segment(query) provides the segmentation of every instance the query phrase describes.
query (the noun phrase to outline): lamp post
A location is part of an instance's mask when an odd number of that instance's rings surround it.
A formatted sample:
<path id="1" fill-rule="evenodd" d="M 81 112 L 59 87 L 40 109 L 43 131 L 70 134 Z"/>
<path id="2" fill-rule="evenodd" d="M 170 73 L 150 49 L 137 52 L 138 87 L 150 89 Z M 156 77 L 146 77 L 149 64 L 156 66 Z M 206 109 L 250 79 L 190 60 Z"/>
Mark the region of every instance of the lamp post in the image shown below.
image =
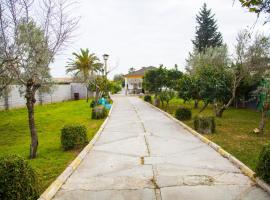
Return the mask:
<path id="1" fill-rule="evenodd" d="M 105 65 L 104 68 L 104 74 L 106 78 L 107 76 L 107 63 L 109 56 L 108 54 L 104 54 L 103 57 Z"/>
<path id="2" fill-rule="evenodd" d="M 108 54 L 104 54 L 103 57 L 105 66 L 104 64 L 104 76 L 106 80 L 105 91 L 105 95 L 108 96 L 108 92 L 107 89 L 108 91 L 107 86 L 108 88 L 107 83 L 107 63 L 109 56 Z"/>

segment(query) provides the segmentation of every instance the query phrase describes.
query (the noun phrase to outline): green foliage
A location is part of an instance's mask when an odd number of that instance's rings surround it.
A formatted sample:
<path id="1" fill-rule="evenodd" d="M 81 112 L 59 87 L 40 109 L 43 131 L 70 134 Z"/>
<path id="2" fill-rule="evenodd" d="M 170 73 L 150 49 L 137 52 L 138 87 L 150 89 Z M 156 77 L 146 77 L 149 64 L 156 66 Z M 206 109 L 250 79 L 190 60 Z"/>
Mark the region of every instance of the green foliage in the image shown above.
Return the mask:
<path id="1" fill-rule="evenodd" d="M 164 106 L 164 102 L 166 102 L 166 106 L 168 106 L 170 101 L 175 97 L 175 92 L 172 90 L 164 90 L 159 93 L 159 98 L 161 102 L 162 106 Z"/>
<path id="2" fill-rule="evenodd" d="M 122 90 L 122 86 L 120 81 L 115 82 L 117 81 L 111 81 L 110 84 L 109 88 L 112 93 L 112 94 L 116 94 L 120 92 Z"/>
<path id="3" fill-rule="evenodd" d="M 145 90 L 151 93 L 153 93 L 157 95 L 165 85 L 166 79 L 166 69 L 161 65 L 159 68 L 147 71 L 143 79 L 143 83 Z"/>
<path id="4" fill-rule="evenodd" d="M 68 65 L 66 67 L 66 72 L 69 73 L 71 72 L 76 74 L 74 75 L 77 76 L 82 75 L 83 77 L 83 82 L 86 83 L 89 81 L 90 75 L 91 74 L 94 72 L 99 71 L 101 70 L 103 65 L 100 62 L 99 58 L 94 54 L 89 52 L 89 49 L 80 49 L 80 52 L 78 53 L 73 52 L 74 59 L 69 61 Z"/>
<path id="5" fill-rule="evenodd" d="M 96 76 L 95 79 L 90 82 L 88 88 L 90 89 L 88 90 L 95 91 L 99 90 L 97 91 L 102 92 L 104 93 L 107 90 L 105 89 L 110 89 L 110 82 L 106 77 L 102 76 Z"/>
<path id="6" fill-rule="evenodd" d="M 243 7 L 244 7 L 248 8 L 250 12 L 253 12 L 258 14 L 262 13 L 266 13 L 269 14 L 270 7 L 270 3 L 269 0 L 239 0 Z"/>
<path id="7" fill-rule="evenodd" d="M 195 130 L 201 133 L 205 134 L 214 133 L 215 131 L 215 126 L 216 128 L 215 122 L 215 118 L 212 116 L 195 116 L 194 119 L 194 126 Z"/>
<path id="8" fill-rule="evenodd" d="M 258 163 L 256 167 L 256 172 L 257 176 L 258 176 L 268 183 L 270 183 L 270 144 L 264 146 L 260 154 Z"/>
<path id="9" fill-rule="evenodd" d="M 147 71 L 144 77 L 143 82 L 143 86 L 145 90 L 151 93 L 153 93 L 157 96 L 158 94 L 162 92 L 162 89 L 171 89 L 176 90 L 177 88 L 177 82 L 182 78 L 183 74 L 182 72 L 178 70 L 177 65 L 172 69 L 167 69 L 161 65 L 159 66 L 161 67 Z"/>
<path id="10" fill-rule="evenodd" d="M 92 109 L 92 119 L 104 119 L 107 115 L 108 113 L 104 106 L 100 105 L 97 106 Z"/>
<path id="11" fill-rule="evenodd" d="M 65 150 L 69 150 L 83 147 L 88 141 L 87 134 L 87 129 L 85 126 L 81 125 L 65 125 L 61 130 L 61 143 L 64 149 Z"/>
<path id="12" fill-rule="evenodd" d="M 123 88 L 125 85 L 125 79 L 123 74 L 117 74 L 115 75 L 114 76 L 113 81 L 116 82 L 120 82 Z"/>
<path id="13" fill-rule="evenodd" d="M 179 120 L 183 121 L 190 120 L 192 116 L 192 114 L 191 109 L 184 107 L 180 107 L 176 109 L 175 112 L 175 117 Z"/>
<path id="14" fill-rule="evenodd" d="M 198 80 L 195 76 L 187 75 L 189 74 L 184 74 L 182 78 L 177 82 L 177 87 L 176 87 L 178 94 L 178 96 L 184 100 L 184 101 L 188 101 L 192 99 L 194 100 L 198 100 L 200 99 L 199 88 Z"/>
<path id="15" fill-rule="evenodd" d="M 192 75 L 196 74 L 196 71 L 202 67 L 205 66 L 209 66 L 214 67 L 217 69 L 223 69 L 229 65 L 230 61 L 228 54 L 228 50 L 226 45 L 222 45 L 224 46 L 205 48 L 204 52 L 201 52 L 195 51 L 191 54 L 189 54 L 189 58 L 187 60 L 187 65 L 186 70 Z"/>
<path id="16" fill-rule="evenodd" d="M 144 97 L 144 101 L 151 103 L 152 102 L 152 98 L 151 95 L 145 95 Z"/>
<path id="17" fill-rule="evenodd" d="M 96 101 L 94 100 L 92 100 L 90 104 L 90 107 L 93 108 L 97 105 Z"/>
<path id="18" fill-rule="evenodd" d="M 192 41 L 195 47 L 195 50 L 199 52 L 205 52 L 205 49 L 210 47 L 214 47 L 221 46 L 222 44 L 222 36 L 220 32 L 218 32 L 218 27 L 214 18 L 214 16 L 211 12 L 211 9 L 207 9 L 207 4 L 206 6 L 205 2 L 199 13 L 199 15 L 196 15 L 196 20 L 198 24 L 196 28 L 196 35 L 194 40 Z"/>
<path id="19" fill-rule="evenodd" d="M 21 157 L 14 155 L 10 155 L 12 156 L 1 157 L 0 160 L 0 199 L 3 200 L 36 200 L 39 196 L 39 187 L 37 175 L 30 165 Z"/>
<path id="20" fill-rule="evenodd" d="M 196 75 L 198 79 L 199 92 L 201 99 L 205 102 L 218 103 L 225 104 L 231 96 L 231 92 L 232 76 L 231 72 L 225 68 L 218 68 L 210 66 L 204 66 L 200 68 L 197 71 Z"/>
<path id="21" fill-rule="evenodd" d="M 166 69 L 168 70 L 164 69 L 166 70 L 166 75 L 165 86 L 168 88 L 175 90 L 177 89 L 177 82 L 183 77 L 183 73 L 180 71 L 178 69 L 177 65 L 175 65 L 175 68 L 171 69 Z"/>

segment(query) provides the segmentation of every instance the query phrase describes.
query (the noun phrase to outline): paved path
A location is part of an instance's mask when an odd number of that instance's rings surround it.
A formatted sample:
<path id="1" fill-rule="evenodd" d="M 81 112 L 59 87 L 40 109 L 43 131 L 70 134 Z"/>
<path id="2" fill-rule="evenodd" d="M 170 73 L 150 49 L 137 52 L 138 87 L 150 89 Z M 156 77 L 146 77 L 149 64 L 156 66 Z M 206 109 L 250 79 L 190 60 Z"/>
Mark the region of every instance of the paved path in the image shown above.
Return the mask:
<path id="1" fill-rule="evenodd" d="M 178 124 L 147 104 L 135 97 L 116 96 L 114 99 L 115 105 L 110 119 L 100 137 L 91 151 L 75 172 L 71 176 L 56 195 L 55 200 L 69 200 L 73 199 L 86 200 L 138 200 L 142 199 L 151 200 L 233 200 L 239 199 L 258 200 L 264 200 L 270 197 L 264 191 L 257 187 L 232 164 L 208 146 L 189 133 Z"/>

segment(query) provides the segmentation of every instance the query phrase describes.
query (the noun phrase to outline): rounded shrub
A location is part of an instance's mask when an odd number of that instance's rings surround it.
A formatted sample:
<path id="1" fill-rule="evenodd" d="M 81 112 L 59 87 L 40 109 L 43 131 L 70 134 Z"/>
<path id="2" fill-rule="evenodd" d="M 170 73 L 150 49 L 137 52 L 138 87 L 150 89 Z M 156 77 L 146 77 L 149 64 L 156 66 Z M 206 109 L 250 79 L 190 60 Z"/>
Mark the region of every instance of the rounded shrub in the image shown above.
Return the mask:
<path id="1" fill-rule="evenodd" d="M 215 117 L 211 116 L 198 116 L 194 117 L 194 126 L 195 130 L 201 133 L 206 134 L 214 133 L 215 131 L 216 126 L 215 121 Z"/>
<path id="2" fill-rule="evenodd" d="M 182 121 L 189 120 L 191 119 L 192 115 L 191 109 L 184 107 L 180 107 L 178 108 L 177 108 L 175 112 L 175 116 L 177 119 Z"/>
<path id="3" fill-rule="evenodd" d="M 64 149 L 65 150 L 69 150 L 83 147 L 84 145 L 88 143 L 87 132 L 87 130 L 85 126 L 81 125 L 66 125 L 62 128 L 61 133 L 61 143 Z"/>
<path id="4" fill-rule="evenodd" d="M 145 95 L 144 97 L 144 101 L 151 103 L 152 101 L 152 97 L 149 95 Z"/>
<path id="5" fill-rule="evenodd" d="M 260 154 L 258 164 L 257 162 L 256 171 L 257 176 L 258 176 L 264 180 L 265 182 L 270 183 L 270 144 L 269 144 L 265 146 L 264 146 Z"/>
<path id="6" fill-rule="evenodd" d="M 92 100 L 90 104 L 90 107 L 93 108 L 95 107 L 97 103 L 96 102 L 95 100 Z"/>
<path id="7" fill-rule="evenodd" d="M 38 199 L 39 195 L 39 187 L 38 180 L 37 176 L 35 172 L 25 159 L 21 157 L 14 155 L 10 155 L 12 156 L 7 156 L 0 158 L 0 199 L 3 200 L 34 200 Z"/>
<path id="8" fill-rule="evenodd" d="M 106 109 L 103 105 L 101 105 L 94 107 L 92 110 L 92 119 L 102 119 L 106 117 L 108 113 Z"/>

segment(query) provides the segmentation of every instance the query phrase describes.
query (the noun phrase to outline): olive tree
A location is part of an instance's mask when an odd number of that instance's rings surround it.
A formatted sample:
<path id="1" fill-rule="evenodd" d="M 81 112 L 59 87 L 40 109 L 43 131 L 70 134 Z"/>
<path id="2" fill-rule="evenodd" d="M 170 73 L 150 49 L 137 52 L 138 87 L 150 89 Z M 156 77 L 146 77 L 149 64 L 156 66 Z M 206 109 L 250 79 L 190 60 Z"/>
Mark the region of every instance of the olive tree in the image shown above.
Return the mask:
<path id="1" fill-rule="evenodd" d="M 70 1 L 62 0 L 53 1 L 49 0 L 0 0 L 0 35 L 2 36 L 4 43 L 4 50 L 12 62 L 7 62 L 8 70 L 16 80 L 17 83 L 21 85 L 22 91 L 25 97 L 28 114 L 28 120 L 31 137 L 30 154 L 30 158 L 35 158 L 37 154 L 38 142 L 38 136 L 35 124 L 34 106 L 36 101 L 35 95 L 40 88 L 48 84 L 51 80 L 49 65 L 55 56 L 68 41 L 71 36 L 72 32 L 75 28 L 78 20 L 70 16 L 70 11 L 71 7 Z"/>

